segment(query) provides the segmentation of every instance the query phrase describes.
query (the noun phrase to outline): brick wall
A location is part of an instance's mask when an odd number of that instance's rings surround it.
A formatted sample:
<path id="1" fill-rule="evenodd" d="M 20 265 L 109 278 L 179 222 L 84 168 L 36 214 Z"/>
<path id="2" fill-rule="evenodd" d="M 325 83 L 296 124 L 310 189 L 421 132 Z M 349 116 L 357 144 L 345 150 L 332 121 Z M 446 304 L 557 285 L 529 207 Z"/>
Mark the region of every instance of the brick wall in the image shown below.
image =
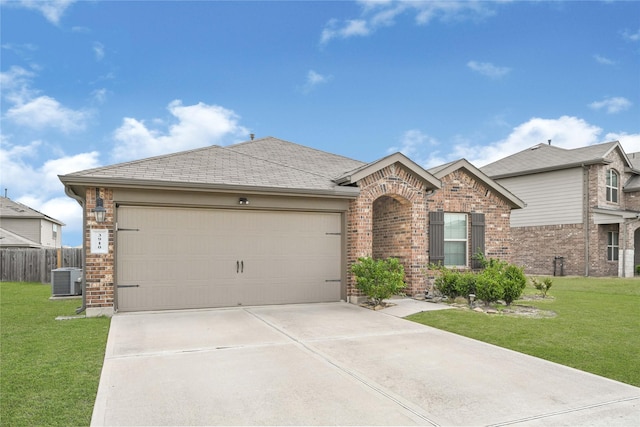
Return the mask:
<path id="1" fill-rule="evenodd" d="M 361 192 L 357 199 L 351 202 L 347 215 L 347 263 L 348 267 L 347 296 L 357 297 L 362 295 L 355 287 L 355 281 L 349 267 L 360 257 L 374 256 L 373 248 L 375 231 L 382 233 L 376 237 L 377 241 L 384 241 L 384 235 L 390 236 L 397 232 L 398 236 L 391 237 L 393 243 L 387 244 L 375 255 L 384 255 L 386 251 L 401 251 L 407 258 L 404 263 L 407 288 L 405 292 L 410 296 L 424 291 L 424 282 L 422 271 L 426 262 L 426 229 L 425 184 L 398 164 L 394 164 L 374 173 L 358 182 Z M 403 227 L 393 218 L 396 214 L 409 221 Z M 382 199 L 374 205 L 374 202 L 383 196 L 389 196 Z M 377 213 L 374 221 L 374 209 Z M 378 224 L 374 231 L 374 223 Z M 400 255 L 394 253 L 388 255 Z"/>
<path id="2" fill-rule="evenodd" d="M 87 315 L 109 315 L 113 313 L 114 301 L 114 216 L 113 190 L 99 188 L 100 196 L 103 200 L 103 205 L 106 210 L 106 221 L 102 224 L 96 223 L 93 211 L 96 205 L 96 188 L 88 188 L 86 194 L 86 202 L 85 206 L 87 222 L 86 233 L 86 257 L 85 271 L 86 287 L 85 298 L 87 310 Z M 91 254 L 91 229 L 107 229 L 109 233 L 108 244 L 109 254 Z"/>
<path id="3" fill-rule="evenodd" d="M 407 288 L 405 293 L 409 295 L 423 295 L 432 274 L 426 270 L 429 261 L 428 246 L 428 212 L 435 210 L 456 213 L 485 213 L 485 256 L 511 261 L 510 207 L 506 201 L 464 170 L 460 169 L 444 177 L 442 190 L 426 191 L 423 183 L 399 165 L 391 165 L 358 182 L 361 192 L 359 197 L 351 203 L 348 215 L 348 241 L 347 258 L 349 267 L 361 256 L 381 257 L 396 256 L 401 258 L 405 267 Z M 353 276 L 348 274 L 348 296 L 361 296 L 356 288 Z M 473 254 L 473 249 L 469 246 L 468 260 Z M 469 241 L 471 231 L 469 226 Z"/>
<path id="4" fill-rule="evenodd" d="M 517 265 L 524 266 L 526 274 L 554 275 L 554 257 L 559 256 L 564 258 L 564 275 L 584 275 L 585 271 L 584 258 L 585 253 L 584 230 L 583 224 L 566 224 L 564 225 L 513 227 L 511 231 L 513 242 L 513 262 Z M 556 274 L 560 274 L 559 265 Z"/>
<path id="5" fill-rule="evenodd" d="M 511 250 L 510 207 L 505 200 L 497 195 L 481 182 L 477 180 L 462 168 L 442 178 L 442 188 L 427 197 L 427 211 L 440 211 L 452 213 L 483 213 L 485 217 L 485 257 L 498 258 L 510 262 L 512 257 Z M 473 255 L 474 249 L 468 247 L 468 260 Z M 471 226 L 469 232 L 468 240 L 470 241 Z"/>

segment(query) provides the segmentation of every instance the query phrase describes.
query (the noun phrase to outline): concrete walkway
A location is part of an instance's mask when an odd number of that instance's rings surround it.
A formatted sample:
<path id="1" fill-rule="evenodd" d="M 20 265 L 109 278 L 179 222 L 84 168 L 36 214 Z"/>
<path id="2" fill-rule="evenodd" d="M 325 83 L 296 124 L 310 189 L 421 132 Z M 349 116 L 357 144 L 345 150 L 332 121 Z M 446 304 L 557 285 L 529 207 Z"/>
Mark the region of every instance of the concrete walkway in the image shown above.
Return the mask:
<path id="1" fill-rule="evenodd" d="M 640 389 L 597 376 L 404 320 L 385 310 L 376 312 L 345 303 L 333 303 L 127 314 L 117 314 L 112 320 L 103 370 L 91 425 L 497 425 L 523 425 L 538 426 L 571 425 L 640 426 Z"/>

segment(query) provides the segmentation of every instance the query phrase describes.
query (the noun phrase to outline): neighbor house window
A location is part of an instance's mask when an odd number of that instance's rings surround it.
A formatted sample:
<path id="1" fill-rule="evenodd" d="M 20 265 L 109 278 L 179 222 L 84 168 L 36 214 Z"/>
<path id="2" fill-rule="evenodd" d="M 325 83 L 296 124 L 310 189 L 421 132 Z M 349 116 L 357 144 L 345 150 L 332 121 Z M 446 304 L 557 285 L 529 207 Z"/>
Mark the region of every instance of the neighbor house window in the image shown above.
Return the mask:
<path id="1" fill-rule="evenodd" d="M 55 241 L 57 238 L 57 224 L 53 224 L 52 227 L 52 237 Z"/>
<path id="2" fill-rule="evenodd" d="M 607 261 L 619 261 L 619 233 L 617 232 L 611 231 L 607 233 Z"/>
<path id="3" fill-rule="evenodd" d="M 467 266 L 467 238 L 468 234 L 467 227 L 467 215 L 462 213 L 444 213 L 444 266 Z"/>
<path id="4" fill-rule="evenodd" d="M 618 175 L 616 171 L 612 169 L 608 169 L 606 177 L 606 200 L 610 202 L 618 203 Z"/>

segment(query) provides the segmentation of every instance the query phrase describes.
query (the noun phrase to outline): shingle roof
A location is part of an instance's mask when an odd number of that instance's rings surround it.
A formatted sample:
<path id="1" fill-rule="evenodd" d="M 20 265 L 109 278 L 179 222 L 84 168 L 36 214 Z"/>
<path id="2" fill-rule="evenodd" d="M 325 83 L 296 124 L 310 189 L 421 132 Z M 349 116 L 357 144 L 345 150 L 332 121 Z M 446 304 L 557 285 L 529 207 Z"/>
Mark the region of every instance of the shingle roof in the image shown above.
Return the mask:
<path id="1" fill-rule="evenodd" d="M 28 206 L 5 197 L 0 196 L 0 217 L 15 218 L 37 218 L 46 219 L 52 222 L 60 225 L 64 225 L 64 223 L 58 220 L 48 216 Z"/>
<path id="2" fill-rule="evenodd" d="M 605 143 L 573 149 L 565 149 L 551 145 L 545 144 L 539 144 L 528 149 L 519 152 L 487 165 L 481 168 L 482 172 L 495 179 L 501 177 L 523 175 L 544 171 L 561 169 L 578 166 L 581 164 L 592 164 L 603 162 L 607 154 L 620 144 L 617 140 Z"/>
<path id="3" fill-rule="evenodd" d="M 213 146 L 77 172 L 59 177 L 65 184 L 72 181 L 87 180 L 122 181 L 159 184 L 164 183 L 212 186 L 239 187 L 253 187 L 277 189 L 297 189 L 307 191 L 351 191 L 337 185 L 333 179 L 346 171 L 361 166 L 362 162 L 270 137 L 224 147 Z"/>

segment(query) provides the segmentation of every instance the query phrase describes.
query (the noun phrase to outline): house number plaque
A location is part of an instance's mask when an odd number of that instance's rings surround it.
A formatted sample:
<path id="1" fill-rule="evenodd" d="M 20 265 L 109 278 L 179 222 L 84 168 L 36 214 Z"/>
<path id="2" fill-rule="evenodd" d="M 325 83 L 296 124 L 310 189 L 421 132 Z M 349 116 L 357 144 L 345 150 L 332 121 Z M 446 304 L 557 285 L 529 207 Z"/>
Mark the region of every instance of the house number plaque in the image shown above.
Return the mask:
<path id="1" fill-rule="evenodd" d="M 90 234 L 91 240 L 91 254 L 108 254 L 108 229 L 92 229 Z"/>

